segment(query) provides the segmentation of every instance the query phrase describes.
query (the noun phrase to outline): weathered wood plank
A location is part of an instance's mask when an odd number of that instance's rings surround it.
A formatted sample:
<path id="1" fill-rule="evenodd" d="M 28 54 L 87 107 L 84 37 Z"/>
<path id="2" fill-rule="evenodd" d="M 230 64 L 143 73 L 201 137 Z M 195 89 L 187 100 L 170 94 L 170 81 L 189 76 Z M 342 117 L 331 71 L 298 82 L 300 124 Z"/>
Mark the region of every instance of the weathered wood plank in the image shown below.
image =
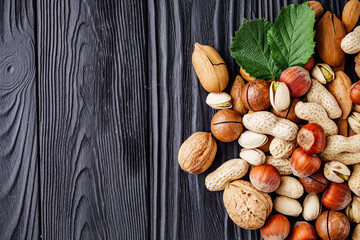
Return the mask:
<path id="1" fill-rule="evenodd" d="M 36 70 L 34 20 L 34 8 L 31 1 L 13 0 L 2 0 L 0 4 L 0 126 L 0 239 L 38 239 L 40 235 L 38 185 L 39 180 L 38 165 L 37 103 L 36 98 Z"/>
<path id="2" fill-rule="evenodd" d="M 148 164 L 146 160 L 148 141 L 147 115 L 145 87 L 146 81 L 146 34 L 145 23 L 146 9 L 141 1 L 99 0 L 95 1 L 75 0 L 68 1 L 38 0 L 39 63 L 41 67 L 39 73 L 40 139 L 41 211 L 43 239 L 146 239 L 148 232 Z"/>
<path id="3" fill-rule="evenodd" d="M 206 105 L 205 101 L 207 93 L 201 86 L 193 69 L 191 59 L 194 43 L 198 42 L 213 46 L 224 59 L 228 67 L 231 81 L 226 91 L 228 92 L 235 77 L 239 72 L 239 68 L 231 56 L 229 49 L 231 45 L 231 39 L 241 24 L 243 19 L 265 18 L 273 22 L 281 9 L 291 3 L 300 3 L 304 0 L 233 0 L 225 1 L 215 0 L 211 1 L 205 0 L 188 1 L 176 0 L 171 1 L 161 0 L 148 0 L 148 27 L 149 37 L 148 42 L 150 84 L 149 89 L 150 93 L 152 141 L 150 187 L 151 239 L 260 239 L 260 231 L 247 231 L 238 227 L 229 219 L 223 205 L 222 192 L 210 192 L 205 188 L 204 181 L 207 174 L 214 170 L 226 160 L 238 157 L 240 148 L 237 143 L 224 144 L 218 142 L 218 152 L 213 164 L 208 171 L 199 175 L 193 175 L 185 173 L 180 169 L 177 163 L 178 150 L 182 142 L 193 133 L 197 131 L 205 131 L 210 132 L 210 121 L 215 112 Z M 324 8 L 336 13 L 339 17 L 346 0 L 336 1 L 323 1 Z M 354 75 L 351 62 L 347 71 L 354 81 L 358 78 Z M 291 219 L 293 223 L 297 219 Z"/>

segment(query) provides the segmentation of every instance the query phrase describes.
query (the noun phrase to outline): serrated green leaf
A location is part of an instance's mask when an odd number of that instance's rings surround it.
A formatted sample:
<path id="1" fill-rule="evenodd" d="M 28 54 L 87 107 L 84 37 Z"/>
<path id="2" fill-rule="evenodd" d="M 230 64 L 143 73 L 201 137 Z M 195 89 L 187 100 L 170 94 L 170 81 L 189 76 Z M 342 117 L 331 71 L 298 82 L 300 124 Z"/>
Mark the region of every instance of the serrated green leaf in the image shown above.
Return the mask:
<path id="1" fill-rule="evenodd" d="M 299 5 L 290 5 L 285 8 L 283 8 L 268 32 L 268 42 L 270 46 L 271 53 L 271 57 L 274 61 L 277 67 L 282 71 L 293 66 L 303 66 L 314 52 L 315 43 L 313 37 L 313 31 L 315 20 L 315 13 L 306 3 Z"/>
<path id="2" fill-rule="evenodd" d="M 267 33 L 272 25 L 267 20 L 263 19 L 256 19 L 251 21 L 247 21 L 244 19 L 242 27 L 238 30 L 232 40 L 231 54 L 239 65 L 244 68 L 249 75 L 255 78 L 269 80 L 267 79 L 275 78 L 279 76 L 279 70 L 274 63 L 270 56 L 270 49 L 268 43 L 267 37 Z"/>

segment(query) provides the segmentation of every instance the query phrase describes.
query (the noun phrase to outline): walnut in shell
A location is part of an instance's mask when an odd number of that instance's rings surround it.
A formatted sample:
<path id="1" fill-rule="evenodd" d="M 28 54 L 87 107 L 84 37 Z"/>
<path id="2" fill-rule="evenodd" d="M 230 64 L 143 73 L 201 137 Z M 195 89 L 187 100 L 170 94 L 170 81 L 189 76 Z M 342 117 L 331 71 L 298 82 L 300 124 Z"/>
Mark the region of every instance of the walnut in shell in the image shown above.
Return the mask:
<path id="1" fill-rule="evenodd" d="M 242 180 L 237 180 L 232 182 L 227 185 L 224 191 L 223 198 L 224 204 L 229 216 L 236 224 L 242 228 L 250 230 L 258 229 L 262 227 L 265 223 L 266 219 L 269 215 L 272 209 L 272 202 L 271 198 L 268 194 L 258 191 L 250 182 Z"/>
<path id="2" fill-rule="evenodd" d="M 217 145 L 215 140 L 210 133 L 202 132 L 196 132 L 187 139 L 181 146 L 179 150 L 178 157 L 178 162 L 180 166 L 184 171 L 194 174 L 198 174 L 203 172 L 209 168 L 213 161 L 215 157 L 217 150 Z"/>

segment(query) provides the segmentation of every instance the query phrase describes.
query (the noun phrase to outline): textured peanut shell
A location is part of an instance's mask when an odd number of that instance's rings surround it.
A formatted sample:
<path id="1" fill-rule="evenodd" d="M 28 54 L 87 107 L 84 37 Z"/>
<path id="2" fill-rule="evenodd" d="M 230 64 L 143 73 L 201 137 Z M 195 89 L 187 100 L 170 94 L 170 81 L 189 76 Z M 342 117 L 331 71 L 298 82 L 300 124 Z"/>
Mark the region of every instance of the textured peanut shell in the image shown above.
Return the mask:
<path id="1" fill-rule="evenodd" d="M 337 161 L 347 165 L 359 164 L 360 162 L 360 152 L 353 153 L 343 152 L 344 153 L 334 154 L 330 154 L 320 153 L 320 155 L 319 155 L 322 160 L 326 162 L 331 161 Z"/>
<path id="2" fill-rule="evenodd" d="M 338 71 L 334 80 L 330 82 L 328 86 L 330 93 L 334 96 L 338 103 L 342 111 L 342 116 L 341 114 L 340 119 L 346 119 L 349 115 L 352 109 L 353 104 L 350 98 L 350 91 L 352 84 L 352 83 L 349 77 L 342 71 Z"/>
<path id="3" fill-rule="evenodd" d="M 288 175 L 292 174 L 292 171 L 290 163 L 290 159 L 288 158 L 276 158 L 272 156 L 268 156 L 267 155 L 265 164 L 269 164 L 273 166 L 279 171 L 280 175 L 285 176 L 283 175 Z"/>
<path id="4" fill-rule="evenodd" d="M 245 86 L 245 82 L 243 78 L 238 75 L 235 79 L 230 92 L 230 95 L 232 99 L 232 109 L 236 111 L 241 115 L 243 115 L 247 113 L 247 109 L 244 106 L 241 101 L 241 91 L 244 86 Z"/>
<path id="5" fill-rule="evenodd" d="M 229 160 L 224 163 L 213 172 L 208 175 L 205 179 L 205 184 L 208 190 L 211 191 L 219 191 L 223 190 L 228 183 L 234 180 L 239 179 L 246 175 L 248 171 L 249 167 L 249 165 L 245 160 L 241 159 L 233 159 Z"/>
<path id="6" fill-rule="evenodd" d="M 310 122 L 308 123 L 316 123 L 323 127 L 326 135 L 328 136 L 331 135 L 335 135 L 338 133 L 338 129 L 336 123 L 328 117 L 328 116 L 325 110 L 320 104 L 316 103 L 312 103 L 308 102 L 306 103 L 299 101 L 295 107 L 295 112 L 297 116 L 301 119 L 308 121 Z"/>
<path id="7" fill-rule="evenodd" d="M 317 25 L 316 34 L 316 43 L 319 55 L 324 62 L 333 67 L 339 66 L 342 62 L 345 55 L 344 51 L 342 50 L 340 45 L 342 40 L 346 34 L 344 25 L 341 20 L 338 19 L 335 14 L 331 14 L 328 10 L 320 20 Z"/>
<path id="8" fill-rule="evenodd" d="M 210 133 L 202 132 L 196 132 L 187 139 L 181 146 L 179 150 L 178 157 L 178 162 L 180 166 L 184 171 L 194 174 L 198 174 L 203 172 L 209 168 L 213 161 L 215 157 L 217 150 L 217 145 L 215 140 Z"/>
<path id="9" fill-rule="evenodd" d="M 308 102 L 314 102 L 319 104 L 324 108 L 328 115 L 331 119 L 339 118 L 342 114 L 342 111 L 337 101 L 333 95 L 317 80 L 312 78 L 312 82 L 311 87 L 306 95 Z"/>
<path id="10" fill-rule="evenodd" d="M 355 228 L 352 236 L 352 240 L 360 240 L 360 224 L 357 224 Z"/>
<path id="11" fill-rule="evenodd" d="M 286 141 L 278 138 L 274 138 L 270 145 L 269 150 L 270 150 L 270 154 L 276 158 L 286 158 L 290 157 L 293 151 L 295 150 L 296 146 L 296 141 Z"/>
<path id="12" fill-rule="evenodd" d="M 202 85 L 206 91 L 210 92 L 219 93 L 223 91 L 226 87 L 229 80 L 229 76 L 228 72 L 227 67 L 224 61 L 215 49 L 210 46 L 204 45 L 198 44 L 200 43 L 195 43 L 194 51 L 192 57 L 192 62 L 196 73 Z"/>
<path id="13" fill-rule="evenodd" d="M 278 138 L 283 139 L 281 140 L 291 141 L 295 139 L 297 135 L 298 130 L 298 126 L 294 123 L 289 120 L 276 117 L 273 113 L 264 111 L 258 111 L 260 112 L 249 113 L 243 116 L 243 123 L 246 128 L 250 130 L 258 133 L 271 135 Z"/>
<path id="14" fill-rule="evenodd" d="M 252 230 L 261 228 L 265 223 L 266 219 L 270 213 L 272 209 L 272 202 L 270 197 L 268 194 L 260 192 L 256 188 L 252 186 L 250 182 L 245 181 L 241 180 L 237 180 L 232 182 L 227 185 L 224 191 L 223 198 L 224 204 L 229 216 L 234 222 L 236 224 L 242 228 Z"/>
<path id="15" fill-rule="evenodd" d="M 360 196 L 360 164 L 356 164 L 353 168 L 353 171 L 349 179 L 348 183 L 349 187 L 353 193 L 355 193 L 359 198 Z"/>
<path id="16" fill-rule="evenodd" d="M 344 152 L 349 152 L 351 153 L 360 152 L 360 134 L 356 134 L 356 135 L 350 137 L 346 137 L 339 135 L 328 136 L 327 139 L 326 143 L 327 143 L 322 153 L 327 154 L 338 154 Z"/>
<path id="17" fill-rule="evenodd" d="M 281 179 L 281 183 L 279 187 L 277 188 L 275 192 L 280 195 L 295 199 L 299 198 L 303 195 L 304 191 L 304 188 L 302 184 L 296 178 L 288 176 L 282 176 Z"/>
<path id="18" fill-rule="evenodd" d="M 345 5 L 343 9 L 342 16 L 342 22 L 344 23 L 345 29 L 347 33 L 351 31 L 357 23 L 360 15 L 360 2 L 357 0 L 349 0 Z"/>

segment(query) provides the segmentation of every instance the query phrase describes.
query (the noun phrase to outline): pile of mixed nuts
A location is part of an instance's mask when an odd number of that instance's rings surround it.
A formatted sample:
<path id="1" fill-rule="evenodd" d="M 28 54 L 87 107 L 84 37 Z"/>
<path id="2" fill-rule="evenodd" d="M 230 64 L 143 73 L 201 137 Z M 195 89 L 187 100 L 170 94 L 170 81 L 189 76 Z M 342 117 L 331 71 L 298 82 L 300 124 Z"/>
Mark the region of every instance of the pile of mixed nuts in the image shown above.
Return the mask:
<path id="1" fill-rule="evenodd" d="M 358 223 L 351 238 L 360 240 L 360 81 L 353 84 L 344 71 L 345 65 L 345 54 L 357 54 L 355 71 L 360 76 L 360 26 L 356 27 L 360 13 L 360 1 L 351 0 L 344 6 L 342 21 L 329 12 L 323 13 L 323 8 L 318 1 L 307 1 L 308 6 L 315 12 L 315 18 L 321 18 L 316 25 L 316 50 L 323 62 L 316 64 L 312 55 L 305 65 L 289 67 L 282 72 L 279 79 L 262 80 L 250 76 L 244 68 L 239 69 L 242 76 L 236 76 L 229 95 L 223 91 L 229 83 L 229 75 L 225 62 L 213 47 L 196 43 L 192 58 L 194 69 L 204 89 L 209 92 L 206 102 L 210 107 L 220 110 L 213 117 L 211 123 L 211 133 L 197 132 L 190 136 L 180 147 L 178 158 L 179 165 L 184 171 L 194 174 L 199 174 L 207 170 L 214 160 L 217 150 L 216 139 L 222 142 L 232 142 L 236 140 L 241 147 L 240 158 L 228 160 L 213 172 L 208 174 L 205 181 L 206 188 L 211 191 L 223 191 L 223 201 L 229 216 L 237 225 L 245 229 L 259 229 L 264 239 L 285 239 L 290 235 L 290 239 L 342 239 L 346 239 L 350 233 L 350 222 Z M 297 217 L 301 215 L 305 221 L 299 221 L 291 228 L 287 216 Z M 239 180 L 246 176 L 250 168 L 249 181 Z M 301 203 L 297 200 L 303 196 L 305 191 L 307 195 Z M 276 192 L 276 198 L 272 199 L 268 193 Z M 307 221 L 316 221 L 314 226 Z"/>

